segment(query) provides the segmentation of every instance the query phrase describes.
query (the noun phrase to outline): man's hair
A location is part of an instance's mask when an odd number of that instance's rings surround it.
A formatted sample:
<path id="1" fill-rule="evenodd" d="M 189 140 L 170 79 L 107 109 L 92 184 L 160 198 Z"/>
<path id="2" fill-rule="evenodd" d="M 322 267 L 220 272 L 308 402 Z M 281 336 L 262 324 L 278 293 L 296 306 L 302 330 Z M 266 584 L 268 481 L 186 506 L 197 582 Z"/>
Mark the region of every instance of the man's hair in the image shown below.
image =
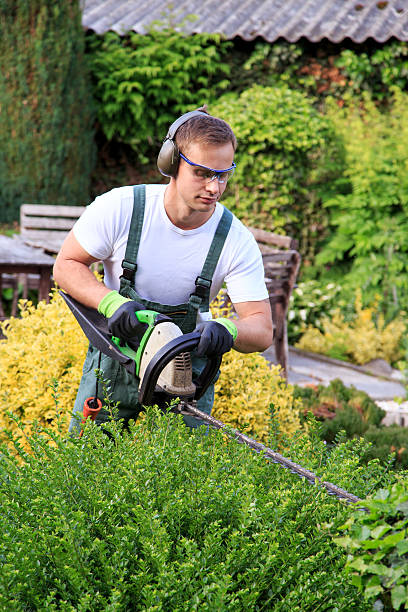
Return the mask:
<path id="1" fill-rule="evenodd" d="M 184 153 L 188 151 L 189 146 L 192 142 L 207 145 L 222 145 L 230 141 L 235 151 L 237 144 L 236 138 L 230 126 L 223 120 L 208 114 L 206 105 L 196 110 L 202 111 L 203 115 L 193 117 L 180 126 L 177 131 L 175 136 L 175 140 L 179 150 Z"/>

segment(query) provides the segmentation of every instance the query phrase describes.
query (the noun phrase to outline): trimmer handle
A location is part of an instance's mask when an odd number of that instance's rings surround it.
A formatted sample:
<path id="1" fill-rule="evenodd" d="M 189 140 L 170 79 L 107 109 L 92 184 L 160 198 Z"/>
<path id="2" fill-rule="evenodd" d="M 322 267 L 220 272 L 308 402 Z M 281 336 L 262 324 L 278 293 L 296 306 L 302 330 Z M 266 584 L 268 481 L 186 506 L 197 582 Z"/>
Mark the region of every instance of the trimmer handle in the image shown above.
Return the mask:
<path id="1" fill-rule="evenodd" d="M 95 421 L 97 415 L 102 408 L 102 403 L 100 399 L 95 397 L 90 397 L 85 400 L 83 410 L 83 418 L 81 422 L 82 426 L 79 436 L 80 439 L 83 434 L 85 422 L 90 417 L 92 421 Z"/>
<path id="2" fill-rule="evenodd" d="M 183 352 L 189 352 L 193 350 L 198 346 L 201 336 L 200 332 L 192 332 L 174 339 L 160 349 L 148 364 L 139 391 L 138 400 L 140 404 L 147 406 L 152 403 L 157 382 L 162 371 L 176 356 Z M 222 356 L 215 356 L 208 359 L 206 364 L 203 370 L 200 374 L 193 382 L 197 388 L 193 399 L 199 399 L 205 392 L 215 377 L 221 365 Z"/>

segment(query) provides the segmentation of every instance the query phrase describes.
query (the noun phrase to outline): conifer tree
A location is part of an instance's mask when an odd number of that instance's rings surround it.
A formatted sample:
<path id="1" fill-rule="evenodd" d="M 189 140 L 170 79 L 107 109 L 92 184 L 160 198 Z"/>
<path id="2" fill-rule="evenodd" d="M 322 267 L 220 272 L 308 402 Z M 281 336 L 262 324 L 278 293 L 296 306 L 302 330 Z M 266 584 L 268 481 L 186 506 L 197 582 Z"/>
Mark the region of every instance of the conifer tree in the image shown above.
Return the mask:
<path id="1" fill-rule="evenodd" d="M 85 204 L 89 198 L 89 186 L 94 154 L 92 102 L 84 53 L 84 34 L 81 24 L 81 10 L 78 0 L 0 0 L 0 222 L 18 219 L 20 205 L 25 202 L 47 204 Z"/>

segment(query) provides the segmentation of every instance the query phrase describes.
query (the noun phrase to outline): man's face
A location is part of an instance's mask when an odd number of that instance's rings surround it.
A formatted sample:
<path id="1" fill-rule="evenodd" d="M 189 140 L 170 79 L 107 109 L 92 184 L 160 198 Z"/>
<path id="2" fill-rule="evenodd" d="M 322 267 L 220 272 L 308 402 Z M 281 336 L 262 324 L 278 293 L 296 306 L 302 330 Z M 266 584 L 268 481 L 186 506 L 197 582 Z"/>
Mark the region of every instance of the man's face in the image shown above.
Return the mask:
<path id="1" fill-rule="evenodd" d="M 186 161 L 181 158 L 178 171 L 175 181 L 178 195 L 181 199 L 184 205 L 195 211 L 209 213 L 213 211 L 216 203 L 221 197 L 226 188 L 227 182 L 221 183 L 216 179 L 209 181 L 202 177 L 202 173 L 198 167 L 189 165 Z M 219 145 L 206 145 L 194 142 L 189 145 L 187 150 L 181 152 L 192 162 L 199 165 L 219 170 L 230 168 L 233 164 L 234 152 L 233 146 L 230 142 Z"/>

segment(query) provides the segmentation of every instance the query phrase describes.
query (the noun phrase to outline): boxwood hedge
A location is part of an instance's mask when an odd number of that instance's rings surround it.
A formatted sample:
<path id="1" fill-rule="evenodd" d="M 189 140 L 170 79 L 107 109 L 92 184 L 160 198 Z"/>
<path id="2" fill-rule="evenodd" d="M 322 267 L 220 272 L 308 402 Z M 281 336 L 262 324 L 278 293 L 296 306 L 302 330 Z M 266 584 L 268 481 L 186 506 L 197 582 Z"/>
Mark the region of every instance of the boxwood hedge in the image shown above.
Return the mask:
<path id="1" fill-rule="evenodd" d="M 41 431 L 28 434 L 31 452 L 22 451 L 18 438 L 14 437 L 14 450 L 3 444 L 0 457 L 0 523 L 1 537 L 0 609 L 15 610 L 268 610 L 285 611 L 348 610 L 365 611 L 370 609 L 343 571 L 346 555 L 342 548 L 334 544 L 324 523 L 343 524 L 350 514 L 350 507 L 308 484 L 220 433 L 186 429 L 180 417 L 152 409 L 125 434 L 117 423 L 109 423 L 105 432 L 89 424 L 82 439 L 70 439 L 60 433 Z M 310 436 L 292 440 L 289 456 L 361 496 L 388 479 L 376 461 L 362 469 L 358 457 L 361 450 L 352 443 L 341 444 L 329 455 L 312 430 Z"/>

